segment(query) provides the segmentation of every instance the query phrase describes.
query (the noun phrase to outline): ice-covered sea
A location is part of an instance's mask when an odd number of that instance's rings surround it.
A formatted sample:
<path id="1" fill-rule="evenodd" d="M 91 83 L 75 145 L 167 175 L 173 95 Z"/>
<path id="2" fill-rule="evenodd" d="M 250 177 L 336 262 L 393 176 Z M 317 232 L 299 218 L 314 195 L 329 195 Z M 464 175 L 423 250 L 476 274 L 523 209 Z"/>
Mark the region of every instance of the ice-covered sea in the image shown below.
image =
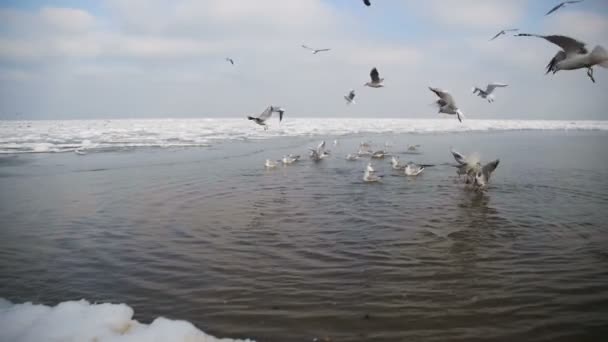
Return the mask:
<path id="1" fill-rule="evenodd" d="M 23 153 L 68 152 L 74 151 L 91 152 L 110 151 L 143 147 L 190 147 L 205 146 L 227 140 L 267 139 L 275 137 L 308 136 L 320 135 L 335 136 L 355 134 L 408 133 L 438 133 L 537 130 L 593 130 L 608 131 L 608 121 L 509 120 L 470 120 L 460 123 L 452 118 L 438 119 L 337 119 L 333 118 L 295 119 L 288 119 L 280 124 L 273 120 L 267 131 L 245 119 L 157 119 L 135 120 L 75 120 L 53 121 L 0 121 L 0 153 Z"/>

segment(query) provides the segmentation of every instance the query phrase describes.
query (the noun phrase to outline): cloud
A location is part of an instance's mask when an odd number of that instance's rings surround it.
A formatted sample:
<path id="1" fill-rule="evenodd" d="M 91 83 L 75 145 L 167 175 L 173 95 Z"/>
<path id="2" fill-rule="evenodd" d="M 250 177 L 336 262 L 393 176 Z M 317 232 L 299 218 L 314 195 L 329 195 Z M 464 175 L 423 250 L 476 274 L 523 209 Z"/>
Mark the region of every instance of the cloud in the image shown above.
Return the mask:
<path id="1" fill-rule="evenodd" d="M 505 1 L 499 0 L 486 0 L 484 1 L 472 0 L 448 1 L 436 0 L 425 1 L 423 9 L 430 14 L 429 17 L 433 19 L 435 23 L 445 26 L 451 26 L 461 28 L 465 27 L 468 28 L 497 29 L 506 28 L 517 23 L 523 18 L 525 9 L 525 2 L 518 0 Z"/>

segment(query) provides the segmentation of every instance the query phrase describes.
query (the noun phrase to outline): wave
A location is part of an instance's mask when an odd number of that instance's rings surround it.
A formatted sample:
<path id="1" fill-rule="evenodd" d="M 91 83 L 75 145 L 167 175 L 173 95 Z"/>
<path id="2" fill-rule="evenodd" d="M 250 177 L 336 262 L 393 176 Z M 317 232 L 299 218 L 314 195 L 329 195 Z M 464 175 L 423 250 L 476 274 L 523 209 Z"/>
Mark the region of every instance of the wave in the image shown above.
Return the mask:
<path id="1" fill-rule="evenodd" d="M 134 312 L 132 308 L 124 304 L 92 304 L 85 300 L 62 302 L 55 306 L 50 306 L 28 303 L 14 304 L 0 297 L 0 341 L 28 342 L 33 341 L 103 341 L 124 342 L 152 341 L 229 342 L 233 341 L 254 342 L 249 340 L 219 339 L 206 334 L 187 321 L 173 320 L 159 317 L 149 324 L 144 324 L 132 319 Z"/>
<path id="2" fill-rule="evenodd" d="M 317 118 L 313 119 L 289 119 L 280 124 L 271 119 L 270 129 L 266 131 L 244 119 L 158 119 L 136 120 L 76 120 L 54 121 L 0 121 L 0 154 L 29 153 L 74 152 L 81 154 L 146 147 L 150 148 L 203 147 L 217 142 L 235 140 L 253 140 L 277 137 L 326 135 L 327 136 L 341 136 L 351 134 L 394 133 L 448 133 L 527 130 L 585 130 L 608 131 L 608 121 L 509 120 L 467 120 L 461 124 L 452 118 L 440 119 L 326 119 Z"/>

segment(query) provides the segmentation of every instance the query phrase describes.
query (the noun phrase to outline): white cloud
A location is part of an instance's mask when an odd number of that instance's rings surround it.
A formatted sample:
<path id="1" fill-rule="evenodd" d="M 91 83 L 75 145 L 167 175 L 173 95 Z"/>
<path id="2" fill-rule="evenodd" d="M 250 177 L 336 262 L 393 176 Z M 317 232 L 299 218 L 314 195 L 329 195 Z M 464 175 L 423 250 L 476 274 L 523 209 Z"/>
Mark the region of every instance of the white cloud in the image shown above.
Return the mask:
<path id="1" fill-rule="evenodd" d="M 523 17 L 526 3 L 520 0 L 512 0 L 508 1 L 498 0 L 483 0 L 485 1 L 473 0 L 445 1 L 440 0 L 426 0 L 424 4 L 425 9 L 431 13 L 430 17 L 438 24 L 453 26 L 460 28 L 466 27 L 471 28 L 486 28 L 491 29 L 506 28 L 517 23 Z"/>

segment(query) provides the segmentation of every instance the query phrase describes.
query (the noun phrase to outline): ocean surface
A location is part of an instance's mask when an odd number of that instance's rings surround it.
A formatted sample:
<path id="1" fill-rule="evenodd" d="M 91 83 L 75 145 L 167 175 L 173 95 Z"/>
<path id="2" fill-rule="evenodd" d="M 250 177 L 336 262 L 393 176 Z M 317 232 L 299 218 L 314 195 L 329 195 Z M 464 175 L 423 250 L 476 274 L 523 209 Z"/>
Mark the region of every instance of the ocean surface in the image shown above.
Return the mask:
<path id="1" fill-rule="evenodd" d="M 92 303 L 127 303 L 140 321 L 149 322 L 160 316 L 188 321 L 214 336 L 271 341 L 603 341 L 608 334 L 608 123 L 585 121 L 472 121 L 459 126 L 456 120 L 288 120 L 265 131 L 242 120 L 171 120 L 58 121 L 0 122 L 0 258 L 0 297 L 15 303 L 31 302 L 51 305 L 83 298 Z M 369 184 L 361 181 L 368 158 L 349 163 L 343 156 L 356 152 L 360 141 L 372 141 L 374 149 L 387 149 L 403 160 L 435 165 L 412 179 L 391 170 L 389 159 L 373 161 L 376 169 L 385 176 L 382 184 Z M 483 161 L 501 159 L 486 192 L 469 191 L 456 175 L 450 146 L 465 154 L 479 152 Z M 279 159 L 286 153 L 302 154 L 302 162 L 272 170 L 264 169 L 265 159 Z M 307 150 L 325 139 L 332 156 L 316 165 L 307 158 Z M 420 153 L 407 154 L 407 144 L 421 144 Z"/>

